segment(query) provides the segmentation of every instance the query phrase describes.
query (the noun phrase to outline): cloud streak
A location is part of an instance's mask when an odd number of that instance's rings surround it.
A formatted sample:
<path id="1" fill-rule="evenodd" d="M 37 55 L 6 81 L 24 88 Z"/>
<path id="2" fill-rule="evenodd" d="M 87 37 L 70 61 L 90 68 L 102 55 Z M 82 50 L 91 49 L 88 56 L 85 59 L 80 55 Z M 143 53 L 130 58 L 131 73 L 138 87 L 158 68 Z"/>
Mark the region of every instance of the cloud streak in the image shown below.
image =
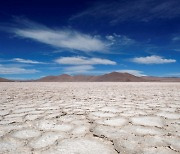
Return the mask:
<path id="1" fill-rule="evenodd" d="M 99 65 L 97 64 L 102 65 L 116 65 L 116 62 L 115 61 L 107 60 L 109 59 L 95 58 L 79 57 L 62 57 L 57 59 L 54 61 L 60 64 L 69 65 Z"/>
<path id="2" fill-rule="evenodd" d="M 17 67 L 9 67 L 2 65 L 0 65 L 0 74 L 31 74 L 39 72 L 38 70 L 34 69 L 28 69 Z"/>
<path id="3" fill-rule="evenodd" d="M 152 55 L 153 56 L 142 57 L 138 57 L 131 59 L 132 62 L 142 64 L 163 64 L 170 63 L 174 63 L 177 61 L 174 59 L 166 59 L 160 56 Z"/>
<path id="4" fill-rule="evenodd" d="M 130 20 L 133 21 L 142 21 L 146 22 L 155 19 L 172 19 L 178 17 L 180 14 L 180 7 L 179 9 L 180 1 L 178 0 L 165 0 L 161 1 L 153 0 L 134 0 L 130 1 L 119 1 L 105 2 L 107 3 L 102 2 L 98 2 L 96 3 L 91 7 L 86 10 L 71 17 L 70 21 L 77 21 L 83 19 L 92 17 L 96 19 L 107 17 L 105 18 L 110 21 L 110 23 L 114 24 Z"/>
<path id="5" fill-rule="evenodd" d="M 107 52 L 108 48 L 108 46 L 105 41 L 104 41 L 100 39 L 95 36 L 90 35 L 79 32 L 74 30 L 68 29 L 55 29 L 49 28 L 43 25 L 39 24 L 33 22 L 28 20 L 24 20 L 20 21 L 18 19 L 18 22 L 22 22 L 22 25 L 24 25 L 24 28 L 11 28 L 11 31 L 20 37 L 25 38 L 31 39 L 38 42 L 44 43 L 56 48 L 62 48 L 72 50 L 76 50 L 84 52 Z"/>
<path id="6" fill-rule="evenodd" d="M 175 41 L 180 41 L 180 37 L 176 36 L 177 37 L 173 37 L 172 40 L 172 41 L 177 42 Z"/>
<path id="7" fill-rule="evenodd" d="M 112 35 L 107 35 L 106 38 L 107 40 L 111 41 L 111 45 L 116 44 L 117 45 L 124 46 L 128 46 L 136 43 L 136 41 L 124 35 L 119 35 L 115 33 Z"/>
<path id="8" fill-rule="evenodd" d="M 14 58 L 10 61 L 22 63 L 33 64 L 46 64 L 43 62 L 41 62 L 27 59 L 18 58 Z"/>
<path id="9" fill-rule="evenodd" d="M 80 66 L 75 66 L 65 67 L 64 70 L 65 72 L 70 74 L 79 73 L 85 73 L 90 71 L 94 69 L 94 67 L 90 65 L 78 65 Z"/>
<path id="10" fill-rule="evenodd" d="M 89 73 L 93 71 L 94 71 L 95 67 L 92 65 L 116 65 L 116 62 L 114 61 L 108 60 L 110 59 L 95 58 L 79 57 L 61 57 L 57 59 L 56 58 L 55 62 L 62 65 L 67 65 L 64 68 L 64 72 L 67 73 L 71 74 L 82 73 Z"/>

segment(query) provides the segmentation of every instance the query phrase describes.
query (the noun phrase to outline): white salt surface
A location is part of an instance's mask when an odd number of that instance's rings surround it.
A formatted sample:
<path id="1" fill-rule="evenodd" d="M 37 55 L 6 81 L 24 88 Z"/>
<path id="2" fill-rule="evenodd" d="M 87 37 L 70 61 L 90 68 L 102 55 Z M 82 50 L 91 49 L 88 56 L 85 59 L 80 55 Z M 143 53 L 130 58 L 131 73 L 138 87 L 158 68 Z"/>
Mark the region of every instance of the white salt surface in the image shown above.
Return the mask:
<path id="1" fill-rule="evenodd" d="M 60 142 L 58 146 L 56 146 L 53 148 L 42 153 L 47 154 L 80 154 L 115 154 L 116 152 L 114 151 L 112 146 L 105 144 L 100 140 L 92 139 L 85 139 L 87 138 L 81 139 L 82 138 L 78 139 L 68 139 L 61 142 Z"/>
<path id="2" fill-rule="evenodd" d="M 38 130 L 28 129 L 23 129 L 25 130 L 20 130 L 15 132 L 15 133 L 12 134 L 12 136 L 20 139 L 26 139 L 36 137 L 40 135 L 41 134 Z"/>
<path id="3" fill-rule="evenodd" d="M 138 125 L 152 126 L 163 127 L 163 122 L 161 118 L 159 117 L 155 117 L 143 116 L 145 117 L 142 116 L 140 117 L 135 117 L 131 118 L 132 123 Z"/>
<path id="4" fill-rule="evenodd" d="M 31 141 L 29 145 L 31 145 L 29 146 L 35 149 L 43 148 L 49 146 L 50 146 L 57 140 L 61 138 L 62 140 L 65 136 L 65 134 L 60 134 L 53 132 L 49 132 L 42 134 L 42 136 L 36 139 Z"/>
<path id="5" fill-rule="evenodd" d="M 152 154 L 156 153 L 161 154 L 180 154 L 180 107 L 180 83 L 90 83 L 34 83 L 22 82 L 20 83 L 0 83 L 0 154 L 44 154 L 57 154 L 115 154 L 119 153 L 126 154 Z"/>
<path id="6" fill-rule="evenodd" d="M 128 120 L 127 122 L 127 119 L 123 118 L 110 118 L 112 119 L 102 120 L 97 121 L 97 123 L 111 126 L 122 126 L 126 124 L 127 124 Z"/>

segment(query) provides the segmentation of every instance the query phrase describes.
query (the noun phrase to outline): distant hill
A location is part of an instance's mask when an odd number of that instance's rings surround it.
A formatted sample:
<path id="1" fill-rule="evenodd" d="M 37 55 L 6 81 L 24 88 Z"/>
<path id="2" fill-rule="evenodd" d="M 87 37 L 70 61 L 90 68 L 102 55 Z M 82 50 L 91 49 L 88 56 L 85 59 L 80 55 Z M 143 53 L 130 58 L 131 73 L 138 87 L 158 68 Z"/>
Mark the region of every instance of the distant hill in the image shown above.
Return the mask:
<path id="1" fill-rule="evenodd" d="M 44 77 L 40 79 L 39 79 L 35 81 L 42 82 L 146 82 L 146 79 L 144 79 L 140 77 L 135 76 L 131 74 L 127 73 L 111 72 L 113 73 L 110 73 L 98 76 L 94 76 L 78 75 L 72 76 L 65 74 L 57 76 L 50 76 Z"/>
<path id="2" fill-rule="evenodd" d="M 40 82 L 86 82 L 90 81 L 91 77 L 94 77 L 92 76 L 87 76 L 83 75 L 71 76 L 67 74 L 61 74 L 63 75 L 55 76 L 49 76 L 41 78 L 35 81 Z"/>
<path id="3" fill-rule="evenodd" d="M 55 76 L 48 76 L 41 78 L 37 80 L 34 81 L 47 82 L 68 82 L 72 81 L 72 76 L 65 74 L 61 74 L 63 75 Z"/>
<path id="4" fill-rule="evenodd" d="M 71 76 L 67 74 L 63 74 L 58 76 L 48 76 L 35 80 L 19 80 L 20 83 L 21 82 L 180 82 L 180 78 L 172 77 L 161 77 L 143 76 L 139 77 L 128 73 L 112 72 L 107 74 L 97 76 L 79 75 Z M 0 82 L 11 82 L 15 81 L 17 82 L 18 80 L 9 80 L 4 78 L 0 78 Z"/>
<path id="5" fill-rule="evenodd" d="M 145 77 L 140 77 L 150 82 L 180 82 L 180 78 L 174 77 L 157 77 L 147 76 L 143 76 Z"/>
<path id="6" fill-rule="evenodd" d="M 135 76 L 131 74 L 127 73 L 112 72 L 112 73 L 107 74 L 99 76 L 98 76 L 93 80 L 96 82 L 143 82 L 146 80 L 144 79 L 143 79 L 140 77 Z"/>
<path id="7" fill-rule="evenodd" d="M 0 78 L 0 82 L 13 82 L 13 80 L 6 79 L 4 78 Z"/>

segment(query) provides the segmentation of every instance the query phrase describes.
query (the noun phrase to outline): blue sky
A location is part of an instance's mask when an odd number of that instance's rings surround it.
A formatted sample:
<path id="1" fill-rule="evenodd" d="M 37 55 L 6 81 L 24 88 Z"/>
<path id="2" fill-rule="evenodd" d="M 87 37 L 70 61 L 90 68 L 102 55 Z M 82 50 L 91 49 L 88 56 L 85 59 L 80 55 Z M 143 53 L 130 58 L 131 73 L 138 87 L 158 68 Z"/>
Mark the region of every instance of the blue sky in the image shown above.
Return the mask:
<path id="1" fill-rule="evenodd" d="M 29 1 L 19 0 L 7 0 L 0 3 L 0 77 L 15 79 L 34 79 L 49 75 L 57 75 L 66 73 L 71 75 L 80 74 L 97 75 L 107 73 L 114 71 L 121 72 L 127 72 L 139 76 L 145 75 L 152 76 L 180 76 L 180 0 L 117 0 L 105 1 L 63 0 L 53 0 L 49 1 L 33 0 Z"/>

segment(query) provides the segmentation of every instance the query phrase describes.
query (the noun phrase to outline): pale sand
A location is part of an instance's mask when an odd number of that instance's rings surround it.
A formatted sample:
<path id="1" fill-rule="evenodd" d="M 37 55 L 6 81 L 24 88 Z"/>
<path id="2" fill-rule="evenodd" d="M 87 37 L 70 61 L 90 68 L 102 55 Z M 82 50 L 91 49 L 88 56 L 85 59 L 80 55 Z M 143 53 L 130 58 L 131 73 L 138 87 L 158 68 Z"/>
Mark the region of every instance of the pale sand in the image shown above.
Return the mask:
<path id="1" fill-rule="evenodd" d="M 13 154 L 39 154 L 44 153 L 51 154 L 71 154 L 75 153 L 82 154 L 113 154 L 117 153 L 132 154 L 152 154 L 156 153 L 161 154 L 169 154 L 180 153 L 180 83 L 0 83 L 0 153 L 4 154 L 8 153 Z"/>

